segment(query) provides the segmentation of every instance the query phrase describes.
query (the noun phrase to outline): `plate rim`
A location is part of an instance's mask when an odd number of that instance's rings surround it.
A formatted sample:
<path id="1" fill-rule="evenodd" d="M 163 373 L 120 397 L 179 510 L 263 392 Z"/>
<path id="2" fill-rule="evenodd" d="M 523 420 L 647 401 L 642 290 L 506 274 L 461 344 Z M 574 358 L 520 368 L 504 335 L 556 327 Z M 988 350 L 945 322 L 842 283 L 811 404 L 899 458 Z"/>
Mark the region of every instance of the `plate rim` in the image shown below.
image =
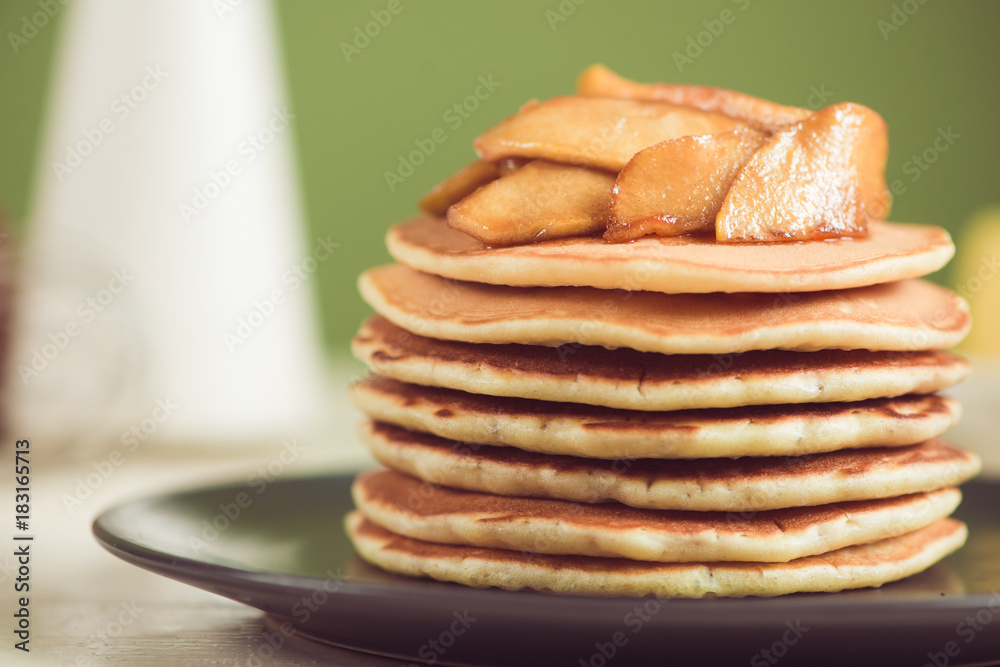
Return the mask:
<path id="1" fill-rule="evenodd" d="M 923 608 L 930 612 L 944 612 L 984 606 L 996 596 L 985 593 L 967 593 L 915 600 L 880 600 L 876 598 L 861 600 L 842 597 L 835 593 L 794 594 L 770 597 L 675 599 L 651 596 L 635 597 L 560 595 L 532 590 L 510 591 L 494 588 L 476 588 L 425 578 L 420 581 L 445 585 L 447 589 L 410 590 L 390 583 L 358 582 L 345 575 L 332 578 L 339 582 L 338 592 L 360 596 L 414 594 L 424 597 L 440 594 L 451 598 L 457 594 L 469 599 L 469 603 L 499 602 L 517 597 L 533 605 L 579 608 L 591 605 L 631 609 L 638 601 L 652 599 L 669 602 L 671 607 L 688 607 L 686 614 L 710 609 L 713 614 L 746 609 L 750 605 L 781 612 L 784 617 L 791 611 L 799 613 L 823 612 L 844 607 L 857 607 L 878 614 L 894 611 Z M 207 574 L 218 575 L 213 581 L 227 580 L 270 589 L 276 586 L 293 587 L 299 590 L 313 590 L 328 579 L 298 574 L 221 564 L 155 549 L 117 534 L 108 525 L 118 513 L 144 506 L 150 507 L 180 498 L 245 489 L 245 484 L 230 482 L 183 489 L 125 500 L 103 510 L 92 522 L 92 534 L 103 548 L 124 561 L 152 572 L 222 595 L 219 591 L 198 586 L 191 579 L 205 579 Z M 276 480 L 271 485 L 294 486 L 305 483 L 326 483 L 349 484 L 357 472 L 350 472 L 290 477 Z M 975 484 L 993 486 L 1000 490 L 1000 482 L 981 478 Z M 749 625 L 760 625 L 759 618 Z M 254 605 L 244 600 L 235 600 L 245 604 Z"/>

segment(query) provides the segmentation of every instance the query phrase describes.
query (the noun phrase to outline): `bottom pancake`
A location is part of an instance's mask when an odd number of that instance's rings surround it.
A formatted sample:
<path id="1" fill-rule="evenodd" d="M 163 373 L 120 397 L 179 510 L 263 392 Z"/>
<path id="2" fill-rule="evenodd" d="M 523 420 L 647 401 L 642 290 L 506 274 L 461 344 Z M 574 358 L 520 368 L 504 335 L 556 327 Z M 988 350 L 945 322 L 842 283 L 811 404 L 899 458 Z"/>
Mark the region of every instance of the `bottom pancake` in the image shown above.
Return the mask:
<path id="1" fill-rule="evenodd" d="M 362 558 L 386 570 L 409 576 L 421 576 L 480 588 L 497 587 L 508 590 L 528 589 L 573 595 L 690 598 L 759 596 L 768 597 L 799 592 L 835 592 L 853 588 L 877 586 L 921 572 L 963 545 L 968 532 L 964 523 L 947 517 L 919 530 L 896 537 L 782 563 L 655 563 L 612 558 L 543 555 L 496 549 L 436 544 L 395 535 L 366 519 L 360 512 L 351 512 L 345 519 L 347 532 Z"/>

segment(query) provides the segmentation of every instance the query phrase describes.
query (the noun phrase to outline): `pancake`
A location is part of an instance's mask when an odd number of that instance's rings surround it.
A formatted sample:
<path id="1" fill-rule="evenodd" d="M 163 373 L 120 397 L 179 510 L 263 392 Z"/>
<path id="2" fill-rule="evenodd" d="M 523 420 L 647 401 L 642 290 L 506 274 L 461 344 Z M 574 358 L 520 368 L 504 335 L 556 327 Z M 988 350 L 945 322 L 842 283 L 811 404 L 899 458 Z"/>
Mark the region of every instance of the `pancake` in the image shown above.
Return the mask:
<path id="1" fill-rule="evenodd" d="M 668 295 L 651 292 L 616 292 L 583 287 L 525 288 L 458 282 L 419 272 L 402 265 L 390 265 L 366 271 L 359 280 L 361 294 L 376 311 L 399 326 L 423 336 L 468 342 L 497 344 L 512 343 L 548 346 L 580 344 L 671 354 L 716 354 L 775 349 L 810 351 L 829 349 L 912 350 L 945 348 L 957 344 L 972 325 L 964 299 L 927 281 L 913 280 L 848 290 L 781 295 L 757 294 L 692 294 Z"/>
<path id="2" fill-rule="evenodd" d="M 914 393 L 932 393 L 959 382 L 968 374 L 968 362 L 955 354 L 939 351 L 900 352 L 842 351 L 831 350 L 809 353 L 774 351 L 751 352 L 739 355 L 661 355 L 625 349 L 613 350 L 588 346 L 553 348 L 524 345 L 482 345 L 432 339 L 412 334 L 377 316 L 368 320 L 353 341 L 353 353 L 378 374 L 411 383 L 452 388 L 473 393 L 568 402 L 638 410 L 675 410 L 773 404 L 855 401 Z"/>
<path id="3" fill-rule="evenodd" d="M 796 243 L 719 244 L 710 236 L 647 237 L 628 244 L 612 244 L 593 237 L 563 239 L 503 248 L 488 248 L 468 235 L 450 228 L 439 218 L 417 218 L 392 227 L 387 236 L 388 249 L 395 259 L 416 269 L 454 279 L 515 286 L 585 286 L 609 289 L 642 290 L 669 293 L 747 292 L 802 292 L 860 287 L 925 275 L 944 267 L 955 251 L 947 231 L 935 226 L 873 222 L 868 238 Z"/>
<path id="4" fill-rule="evenodd" d="M 387 467 L 434 484 L 504 496 L 550 498 L 586 503 L 613 501 L 643 509 L 737 512 L 766 510 L 899 496 L 958 485 L 976 475 L 982 466 L 979 457 L 938 440 L 903 447 L 844 450 L 809 456 L 773 457 L 747 457 L 736 459 L 668 460 L 623 458 L 612 461 L 532 453 L 513 448 L 455 442 L 381 423 L 367 422 L 361 431 L 374 457 Z"/>
<path id="5" fill-rule="evenodd" d="M 910 445 L 937 437 L 958 420 L 961 410 L 956 400 L 936 395 L 914 395 L 849 403 L 826 403 L 661 412 L 623 410 L 585 405 L 483 395 L 442 388 L 414 385 L 378 376 L 371 376 L 352 385 L 350 392 L 355 404 L 376 420 L 462 442 L 515 447 L 534 452 L 611 459 L 658 458 L 697 458 L 754 456 L 795 456 L 857 447 Z"/>
<path id="6" fill-rule="evenodd" d="M 732 561 L 781 562 L 912 532 L 952 513 L 962 498 L 955 487 L 885 499 L 855 501 L 745 513 L 637 509 L 617 503 L 587 504 L 560 500 L 501 496 L 436 486 L 388 469 L 359 474 L 352 488 L 355 505 L 371 521 L 396 534 L 435 543 L 456 544 L 539 553 L 593 556 L 663 562 L 697 562 Z"/>
<path id="7" fill-rule="evenodd" d="M 365 519 L 360 512 L 351 512 L 345 519 L 346 530 L 359 554 L 366 560 L 396 574 L 427 577 L 482 588 L 493 586 L 508 590 L 530 589 L 572 595 L 686 598 L 763 596 L 767 597 L 800 592 L 832 592 L 880 585 L 921 572 L 964 544 L 968 531 L 963 523 L 953 519 L 942 519 L 922 529 L 900 536 L 783 563 L 660 563 L 579 556 L 552 556 L 485 548 L 436 544 L 396 535 Z"/>

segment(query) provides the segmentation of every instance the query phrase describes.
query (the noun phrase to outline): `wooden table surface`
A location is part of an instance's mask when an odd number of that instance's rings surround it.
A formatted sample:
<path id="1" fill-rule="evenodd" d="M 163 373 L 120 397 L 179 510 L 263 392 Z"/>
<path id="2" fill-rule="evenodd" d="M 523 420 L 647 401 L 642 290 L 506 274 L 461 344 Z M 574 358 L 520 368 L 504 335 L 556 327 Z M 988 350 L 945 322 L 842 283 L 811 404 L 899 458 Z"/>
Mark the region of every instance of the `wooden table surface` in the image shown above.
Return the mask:
<path id="1" fill-rule="evenodd" d="M 277 459 L 283 443 L 276 439 L 236 447 L 186 446 L 173 444 L 143 446 L 130 455 L 81 502 L 67 500 L 87 494 L 86 476 L 94 471 L 94 462 L 106 460 L 108 450 L 75 451 L 56 444 L 32 441 L 31 474 L 31 619 L 30 654 L 15 649 L 6 621 L 0 642 L 0 665 L 61 666 L 136 665 L 167 666 L 348 665 L 401 665 L 406 663 L 321 645 L 294 636 L 275 654 L 271 656 L 266 617 L 257 610 L 146 571 L 118 559 L 100 547 L 91 534 L 91 522 L 102 511 L 118 503 L 149 495 L 240 481 Z M 355 434 L 361 417 L 347 402 L 343 389 L 348 381 L 347 373 L 333 382 L 336 387 L 325 424 L 314 434 L 294 434 L 306 451 L 283 468 L 279 476 L 288 477 L 354 471 L 373 462 Z M 13 529 L 0 531 L 0 613 L 9 620 L 17 602 L 13 587 L 16 568 L 11 549 Z M 0 472 L 0 497 L 11 503 L 0 514 L 13 515 L 12 471 L 5 465 Z M 12 442 L 0 448 L 13 461 Z"/>

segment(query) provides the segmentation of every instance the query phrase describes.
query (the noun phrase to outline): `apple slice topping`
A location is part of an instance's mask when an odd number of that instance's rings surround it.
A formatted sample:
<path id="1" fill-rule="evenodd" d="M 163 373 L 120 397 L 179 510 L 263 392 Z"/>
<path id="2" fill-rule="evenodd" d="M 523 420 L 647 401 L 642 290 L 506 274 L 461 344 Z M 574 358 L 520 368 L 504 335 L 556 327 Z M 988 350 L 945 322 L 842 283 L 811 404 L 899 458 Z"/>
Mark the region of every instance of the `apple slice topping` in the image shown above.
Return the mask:
<path id="1" fill-rule="evenodd" d="M 430 215 L 439 217 L 444 216 L 448 208 L 484 185 L 500 177 L 501 173 L 496 164 L 480 160 L 476 160 L 462 168 L 430 190 L 419 202 L 419 208 Z"/>
<path id="2" fill-rule="evenodd" d="M 619 172 L 636 153 L 647 147 L 667 140 L 689 135 L 715 134 L 747 126 L 744 122 L 718 113 L 657 101 L 571 96 L 554 98 L 547 101 L 526 105 L 516 114 L 508 118 L 476 139 L 475 148 L 482 159 L 494 162 L 505 158 L 524 157 L 585 166 Z"/>
<path id="3" fill-rule="evenodd" d="M 616 242 L 630 241 L 645 235 L 675 236 L 696 231 L 713 229 L 719 211 L 734 179 L 741 168 L 768 138 L 764 133 L 747 128 L 712 135 L 690 136 L 663 142 L 640 151 L 628 163 L 619 175 L 611 192 L 611 221 L 604 235 L 605 240 Z"/>
<path id="4" fill-rule="evenodd" d="M 609 219 L 610 191 L 615 181 L 615 174 L 587 168 L 535 160 L 479 189 L 448 209 L 447 218 L 449 226 L 470 235 L 488 246 L 503 246 L 564 237 L 594 234 L 605 230 Z"/>
<path id="5" fill-rule="evenodd" d="M 492 247 L 604 232 L 607 241 L 624 242 L 652 234 L 665 236 L 714 231 L 718 242 L 759 242 L 798 241 L 863 235 L 870 220 L 886 218 L 891 200 L 886 186 L 887 130 L 884 120 L 869 108 L 853 103 L 835 104 L 816 113 L 715 87 L 662 83 L 637 83 L 596 64 L 583 73 L 578 82 L 579 95 L 530 102 L 475 140 L 478 159 L 438 185 L 421 202 L 422 209 Z"/>
<path id="6" fill-rule="evenodd" d="M 577 81 L 577 92 L 582 95 L 589 96 L 661 101 L 722 114 L 742 121 L 754 128 L 767 132 L 774 132 L 781 128 L 808 118 L 813 112 L 807 109 L 782 105 L 731 90 L 699 85 L 668 83 L 640 83 L 624 78 L 602 65 L 593 65 L 583 72 Z"/>
<path id="7" fill-rule="evenodd" d="M 840 103 L 825 108 L 810 117 L 771 136 L 740 170 L 726 196 L 716 220 L 716 239 L 721 242 L 766 242 L 817 239 L 863 235 L 870 220 L 886 218 L 890 201 L 884 174 L 888 149 L 887 126 L 881 116 L 867 107 L 852 103 Z"/>

